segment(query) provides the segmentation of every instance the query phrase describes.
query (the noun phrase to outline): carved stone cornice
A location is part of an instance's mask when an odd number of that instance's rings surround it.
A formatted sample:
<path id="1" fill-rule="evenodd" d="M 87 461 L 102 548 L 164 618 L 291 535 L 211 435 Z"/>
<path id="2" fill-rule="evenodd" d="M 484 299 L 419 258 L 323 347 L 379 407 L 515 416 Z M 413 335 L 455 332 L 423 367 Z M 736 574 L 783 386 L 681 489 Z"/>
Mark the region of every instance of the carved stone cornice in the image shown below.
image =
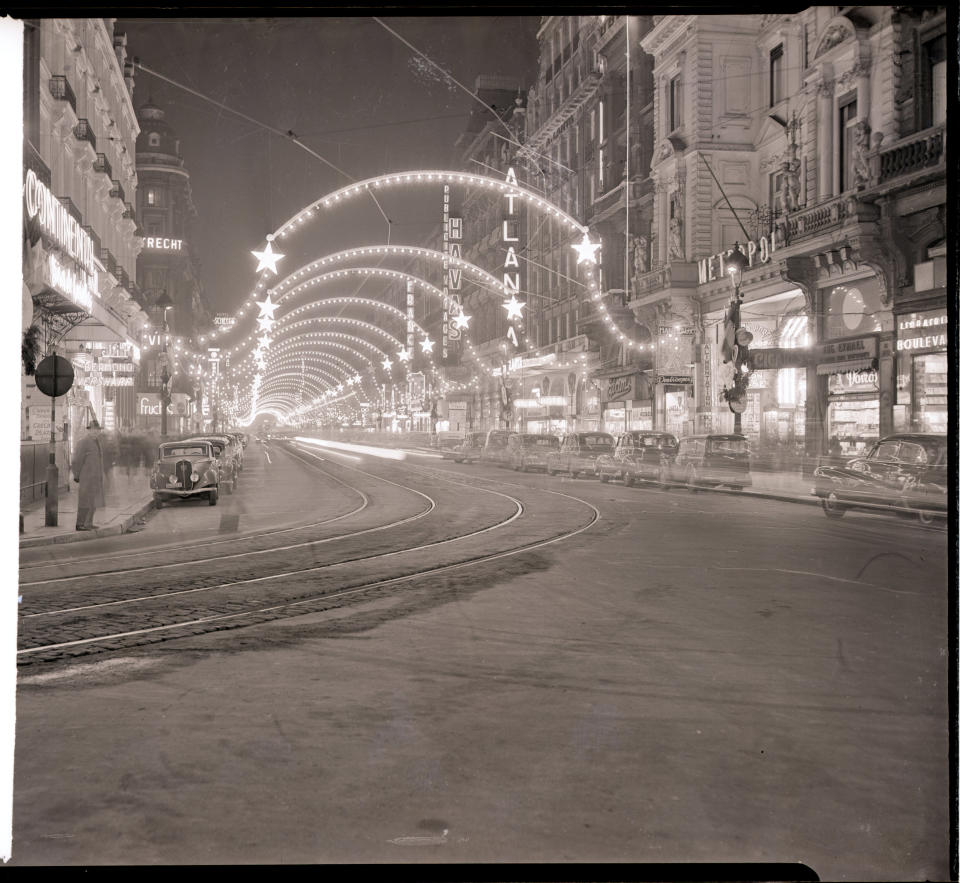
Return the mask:
<path id="1" fill-rule="evenodd" d="M 816 261 L 810 256 L 789 256 L 780 261 L 779 268 L 781 278 L 790 283 L 798 286 L 803 294 L 807 311 L 814 315 L 816 311 L 817 280 L 820 276 Z"/>

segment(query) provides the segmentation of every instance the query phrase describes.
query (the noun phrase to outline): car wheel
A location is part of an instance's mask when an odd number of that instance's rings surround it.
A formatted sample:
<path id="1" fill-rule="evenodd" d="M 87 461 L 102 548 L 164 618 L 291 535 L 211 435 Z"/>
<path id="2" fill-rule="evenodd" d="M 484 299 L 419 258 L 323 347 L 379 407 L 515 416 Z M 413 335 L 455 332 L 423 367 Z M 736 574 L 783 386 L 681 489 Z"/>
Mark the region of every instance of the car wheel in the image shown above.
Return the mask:
<path id="1" fill-rule="evenodd" d="M 691 466 L 687 468 L 686 477 L 686 484 L 688 489 L 692 492 L 698 492 L 698 479 L 696 469 Z"/>
<path id="2" fill-rule="evenodd" d="M 835 492 L 830 492 L 827 497 L 822 499 L 822 507 L 826 516 L 830 518 L 840 518 L 846 513 L 846 509 L 839 501 Z"/>
<path id="3" fill-rule="evenodd" d="M 216 506 L 218 499 L 218 492 L 215 488 L 209 492 L 209 506 Z"/>
<path id="4" fill-rule="evenodd" d="M 946 523 L 943 514 L 930 510 L 919 508 L 915 510 L 917 518 L 920 524 L 930 527 L 934 526 L 938 526 L 942 523 Z"/>

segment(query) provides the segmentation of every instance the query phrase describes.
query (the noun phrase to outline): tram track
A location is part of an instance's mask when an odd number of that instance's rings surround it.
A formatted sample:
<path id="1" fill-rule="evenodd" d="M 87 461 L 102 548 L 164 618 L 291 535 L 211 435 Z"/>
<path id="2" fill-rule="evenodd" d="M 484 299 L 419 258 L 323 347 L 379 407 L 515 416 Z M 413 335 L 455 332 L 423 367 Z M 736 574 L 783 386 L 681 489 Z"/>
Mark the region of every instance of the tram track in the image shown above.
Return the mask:
<path id="1" fill-rule="evenodd" d="M 41 640 L 18 649 L 18 659 L 22 662 L 64 652 L 98 652 L 102 649 L 116 649 L 117 641 L 125 646 L 164 640 L 184 631 L 188 633 L 250 624 L 254 621 L 310 612 L 311 605 L 341 605 L 344 601 L 393 586 L 515 556 L 569 539 L 588 529 L 600 519 L 600 511 L 588 501 L 559 492 L 520 486 L 524 491 L 561 496 L 589 510 L 589 516 L 573 526 L 503 548 L 469 550 L 460 548 L 465 541 L 476 541 L 521 520 L 526 510 L 523 502 L 507 493 L 477 486 L 498 481 L 472 476 L 467 482 L 452 478 L 448 472 L 406 464 L 406 468 L 437 481 L 505 498 L 513 503 L 511 515 L 496 522 L 466 533 L 375 554 L 321 564 L 317 566 L 270 573 L 208 585 L 21 614 L 22 624 L 58 617 L 72 617 L 71 627 L 78 628 L 77 616 L 90 618 L 79 624 L 99 633 L 75 636 L 67 640 Z M 103 628 L 110 619 L 98 624 L 98 614 L 114 613 L 118 607 L 146 607 L 200 594 L 228 596 L 232 605 L 247 603 L 236 592 L 284 579 L 287 583 L 284 588 L 287 597 L 265 605 L 262 598 L 248 610 L 215 610 L 205 615 L 198 609 L 175 621 L 141 623 L 139 628 Z M 402 556 L 411 559 L 399 572 L 364 574 L 353 584 L 343 585 L 342 579 L 322 590 L 317 584 L 318 577 L 327 578 L 346 567 L 393 566 Z M 409 490 L 413 489 L 359 468 L 340 466 Z M 418 559 L 442 549 L 447 557 L 427 562 Z M 342 535 L 324 539 L 328 542 L 346 537 Z"/>

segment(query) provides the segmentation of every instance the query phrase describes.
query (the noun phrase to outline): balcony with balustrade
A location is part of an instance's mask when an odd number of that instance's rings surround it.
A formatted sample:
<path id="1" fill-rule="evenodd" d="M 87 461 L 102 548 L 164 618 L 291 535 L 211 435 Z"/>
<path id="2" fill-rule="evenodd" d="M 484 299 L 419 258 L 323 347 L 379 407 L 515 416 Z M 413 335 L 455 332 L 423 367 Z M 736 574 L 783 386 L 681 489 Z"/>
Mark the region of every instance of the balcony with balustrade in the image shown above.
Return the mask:
<path id="1" fill-rule="evenodd" d="M 927 180 L 946 175 L 946 128 L 942 125 L 928 128 L 907 136 L 886 147 L 879 144 L 867 157 L 870 173 L 870 182 L 865 190 L 871 195 L 878 195 L 922 183 Z"/>
<path id="2" fill-rule="evenodd" d="M 109 195 L 112 198 L 119 200 L 120 203 L 125 203 L 125 193 L 122 186 L 118 180 L 113 180 Z"/>
<path id="3" fill-rule="evenodd" d="M 72 109 L 75 115 L 77 108 L 77 100 L 73 89 L 67 77 L 63 75 L 56 75 L 51 77 L 49 84 L 49 90 L 54 99 L 66 102 Z"/>
<path id="4" fill-rule="evenodd" d="M 112 166 L 104 153 L 96 153 L 96 159 L 93 165 L 93 172 L 101 174 L 109 181 L 112 177 Z"/>
<path id="5" fill-rule="evenodd" d="M 93 128 L 87 119 L 81 117 L 78 121 L 73 131 L 74 136 L 78 142 L 85 142 L 92 147 L 94 154 L 96 154 L 96 137 Z"/>

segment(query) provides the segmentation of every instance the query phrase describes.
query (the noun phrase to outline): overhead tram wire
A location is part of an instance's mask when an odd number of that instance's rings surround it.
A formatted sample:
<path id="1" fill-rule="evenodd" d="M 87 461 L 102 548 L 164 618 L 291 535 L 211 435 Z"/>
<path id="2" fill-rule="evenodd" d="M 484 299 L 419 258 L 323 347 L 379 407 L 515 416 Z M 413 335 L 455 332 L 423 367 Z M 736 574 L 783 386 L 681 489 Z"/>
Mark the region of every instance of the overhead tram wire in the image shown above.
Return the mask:
<path id="1" fill-rule="evenodd" d="M 185 91 L 225 111 L 241 118 L 261 128 L 290 141 L 317 159 L 348 180 L 355 183 L 357 180 L 332 163 L 320 154 L 302 142 L 293 130 L 282 130 L 258 120 L 194 89 L 170 78 L 150 68 L 142 63 L 138 58 L 134 58 L 134 66 L 144 72 Z M 387 224 L 387 235 L 389 244 L 392 223 L 374 194 L 371 190 L 370 195 Z"/>

